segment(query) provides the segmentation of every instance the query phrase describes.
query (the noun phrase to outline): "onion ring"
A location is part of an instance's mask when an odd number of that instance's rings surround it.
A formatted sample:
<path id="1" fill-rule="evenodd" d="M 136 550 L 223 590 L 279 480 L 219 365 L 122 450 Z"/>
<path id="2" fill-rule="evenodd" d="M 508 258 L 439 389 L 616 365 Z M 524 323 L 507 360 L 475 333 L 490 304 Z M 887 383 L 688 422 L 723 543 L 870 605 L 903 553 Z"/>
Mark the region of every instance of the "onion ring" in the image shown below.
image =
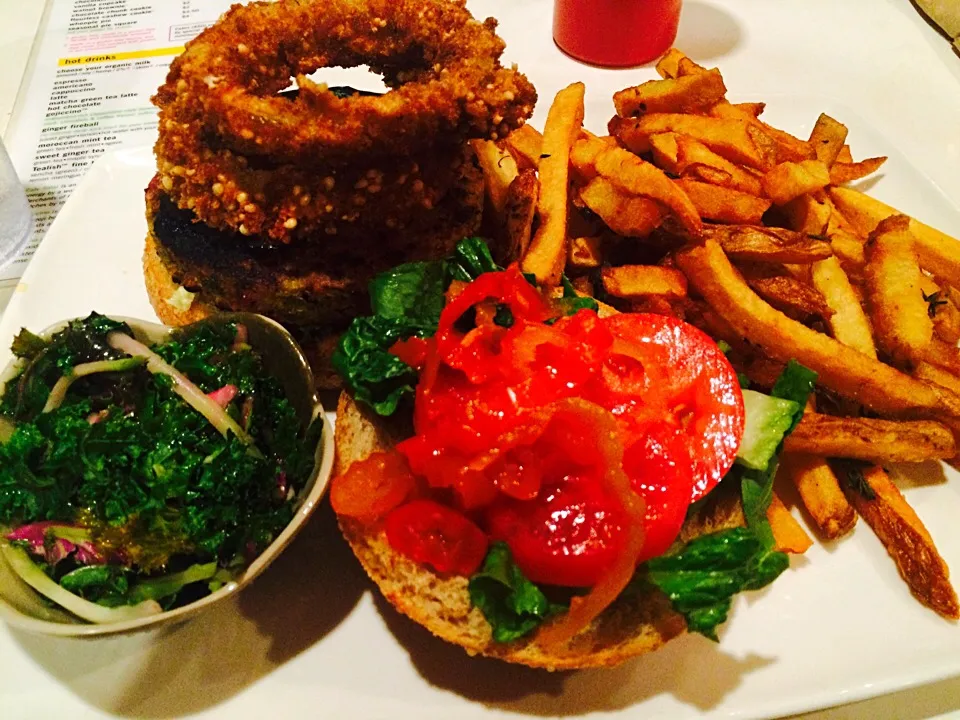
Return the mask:
<path id="1" fill-rule="evenodd" d="M 160 185 L 181 209 L 191 210 L 204 224 L 277 243 L 339 235 L 345 243 L 365 234 L 401 231 L 445 200 L 463 174 L 465 138 L 496 137 L 522 124 L 531 112 L 537 95 L 523 74 L 499 66 L 504 43 L 494 34 L 495 21 L 476 22 L 459 0 L 333 0 L 284 0 L 236 6 L 189 44 L 153 100 L 160 108 L 159 138 L 155 147 Z M 366 62 L 396 88 L 382 96 L 343 96 L 311 82 L 302 74 L 327 65 L 353 66 Z M 298 76 L 299 90 L 294 99 L 276 95 L 288 85 L 292 74 Z"/>
<path id="2" fill-rule="evenodd" d="M 235 152 L 295 164 L 355 162 L 360 155 L 409 154 L 432 148 L 438 136 L 483 137 L 495 139 L 520 126 L 531 113 L 537 96 L 527 78 L 515 70 L 502 67 L 499 61 L 505 43 L 495 34 L 496 20 L 476 21 L 464 7 L 464 0 L 283 0 L 275 3 L 257 2 L 231 8 L 216 24 L 199 35 L 173 63 L 166 82 L 155 97 L 163 121 L 191 106 L 199 107 L 209 127 Z M 312 83 L 304 76 L 323 66 L 355 66 L 365 63 L 382 75 L 392 91 L 381 96 L 340 98 L 323 86 Z M 291 76 L 297 78 L 301 93 L 293 102 L 276 96 L 290 84 Z"/>

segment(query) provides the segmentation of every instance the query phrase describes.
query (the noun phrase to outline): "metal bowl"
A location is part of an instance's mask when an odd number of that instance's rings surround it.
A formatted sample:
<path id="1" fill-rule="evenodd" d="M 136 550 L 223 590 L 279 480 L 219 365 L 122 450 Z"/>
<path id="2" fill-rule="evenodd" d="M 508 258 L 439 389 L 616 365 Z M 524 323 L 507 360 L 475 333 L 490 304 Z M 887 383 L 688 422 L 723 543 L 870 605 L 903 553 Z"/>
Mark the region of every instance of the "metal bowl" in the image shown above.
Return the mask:
<path id="1" fill-rule="evenodd" d="M 251 582 L 273 562 L 301 529 L 322 499 L 331 478 L 334 455 L 333 428 L 316 394 L 311 369 L 296 341 L 279 324 L 261 315 L 245 313 L 223 313 L 183 328 L 176 328 L 114 315 L 113 319 L 128 323 L 138 340 L 150 344 L 162 342 L 173 333 L 205 324 L 241 323 L 247 327 L 250 344 L 260 352 L 267 370 L 280 381 L 304 428 L 316 418 L 324 425 L 317 448 L 313 471 L 295 501 L 296 514 L 283 531 L 236 579 L 213 593 L 185 606 L 136 620 L 105 624 L 90 623 L 56 607 L 23 581 L 0 554 L 0 618 L 18 629 L 40 634 L 71 637 L 87 637 L 130 632 L 186 620 L 236 593 Z M 0 375 L 0 395 L 6 383 L 18 373 L 21 360 L 14 360 Z M 68 324 L 69 319 L 46 329 L 40 335 L 48 338 Z"/>

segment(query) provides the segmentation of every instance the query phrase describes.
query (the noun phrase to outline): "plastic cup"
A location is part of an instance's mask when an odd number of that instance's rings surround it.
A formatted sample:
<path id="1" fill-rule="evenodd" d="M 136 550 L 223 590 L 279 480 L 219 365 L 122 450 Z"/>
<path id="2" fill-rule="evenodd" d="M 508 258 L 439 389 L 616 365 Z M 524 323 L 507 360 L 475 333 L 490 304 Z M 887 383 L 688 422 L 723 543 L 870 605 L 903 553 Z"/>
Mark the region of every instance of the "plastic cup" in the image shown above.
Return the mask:
<path id="1" fill-rule="evenodd" d="M 682 0 L 555 0 L 553 33 L 555 42 L 563 51 L 577 59 L 591 64 L 610 67 L 625 67 L 641 65 L 656 59 L 669 49 L 677 34 Z"/>
<path id="2" fill-rule="evenodd" d="M 1 141 L 0 143 L 0 268 L 5 267 L 20 254 L 29 241 L 34 225 L 34 216 L 26 196 L 24 188 Z"/>

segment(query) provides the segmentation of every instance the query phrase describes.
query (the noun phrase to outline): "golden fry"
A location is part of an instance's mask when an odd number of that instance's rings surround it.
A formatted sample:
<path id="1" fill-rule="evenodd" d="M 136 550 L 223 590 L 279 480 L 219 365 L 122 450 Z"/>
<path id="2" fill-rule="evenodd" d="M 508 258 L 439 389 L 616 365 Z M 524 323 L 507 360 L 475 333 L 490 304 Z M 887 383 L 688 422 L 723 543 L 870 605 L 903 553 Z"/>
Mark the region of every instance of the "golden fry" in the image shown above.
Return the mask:
<path id="1" fill-rule="evenodd" d="M 752 225 L 715 225 L 704 228 L 703 235 L 717 241 L 729 258 L 737 260 L 782 263 L 808 264 L 832 257 L 832 251 L 829 243 L 815 239 L 804 233 L 798 233 L 787 229 Z"/>
<path id="2" fill-rule="evenodd" d="M 909 229 L 916 242 L 916 250 L 922 267 L 947 281 L 951 286 L 960 286 L 960 241 L 942 232 L 911 218 Z M 862 237 L 867 237 L 883 219 L 895 215 L 902 215 L 898 210 L 853 189 L 833 186 L 829 191 L 830 196 L 837 208 Z"/>
<path id="3" fill-rule="evenodd" d="M 605 178 L 596 177 L 580 190 L 579 197 L 586 207 L 600 217 L 607 226 L 617 234 L 627 237 L 645 237 L 662 224 L 665 214 L 658 203 L 646 197 L 632 197 L 621 191 Z"/>
<path id="4" fill-rule="evenodd" d="M 656 64 L 656 70 L 662 78 L 676 78 L 679 74 L 679 64 L 682 59 L 688 59 L 684 53 L 675 48 L 670 48 L 660 59 Z"/>
<path id="5" fill-rule="evenodd" d="M 726 88 L 719 70 L 713 69 L 681 77 L 647 81 L 638 86 L 624 89 L 614 94 L 613 99 L 617 114 L 623 117 L 636 117 L 649 113 L 686 113 L 710 106 L 725 98 Z"/>
<path id="6" fill-rule="evenodd" d="M 584 269 L 590 269 L 600 267 L 603 261 L 603 256 L 601 246 L 600 238 L 596 236 L 571 237 L 568 262 L 572 267 Z"/>
<path id="7" fill-rule="evenodd" d="M 779 474 L 788 478 L 797 489 L 803 503 L 821 534 L 827 539 L 836 539 L 850 532 L 856 524 L 857 514 L 845 496 L 835 475 L 826 460 L 821 457 L 783 453 Z"/>
<path id="8" fill-rule="evenodd" d="M 818 119 L 811 133 L 809 141 L 815 152 L 817 159 L 828 168 L 832 167 L 843 147 L 848 133 L 847 127 L 826 114 L 821 114 Z"/>
<path id="9" fill-rule="evenodd" d="M 960 604 L 949 579 L 949 569 L 937 550 L 927 529 L 883 469 L 877 467 L 863 469 L 862 478 L 870 496 L 854 488 L 847 488 L 848 498 L 873 530 L 895 562 L 900 573 L 918 600 L 943 616 L 953 619 L 960 618 Z"/>
<path id="10" fill-rule="evenodd" d="M 750 124 L 760 130 L 772 139 L 776 146 L 776 162 L 783 162 L 790 161 L 797 162 L 816 158 L 815 151 L 809 143 L 781 130 L 773 127 L 759 120 L 749 112 L 738 106 L 725 102 L 721 102 L 710 109 L 709 113 L 712 117 L 739 120 Z"/>
<path id="11" fill-rule="evenodd" d="M 493 141 L 475 140 L 470 142 L 476 154 L 484 175 L 486 198 L 493 209 L 497 219 L 502 220 L 509 187 L 518 174 L 517 164 L 509 153 L 501 149 Z"/>
<path id="12" fill-rule="evenodd" d="M 634 265 L 626 265 L 615 267 L 605 267 L 601 272 L 604 289 L 611 295 L 626 299 L 636 299 L 652 296 L 671 298 L 681 298 L 687 296 L 687 278 L 678 270 L 669 267 Z"/>
<path id="13" fill-rule="evenodd" d="M 747 270 L 744 274 L 750 287 L 763 299 L 779 310 L 793 317 L 803 318 L 810 315 L 818 316 L 825 319 L 829 318 L 833 312 L 818 291 L 796 278 L 783 275 L 753 275 Z"/>
<path id="14" fill-rule="evenodd" d="M 650 148 L 648 138 L 652 133 L 671 132 L 687 135 L 698 140 L 718 154 L 732 162 L 759 169 L 767 169 L 767 159 L 748 131 L 749 123 L 743 120 L 668 113 L 660 114 L 649 114 L 637 119 L 613 118 L 610 123 L 610 133 L 615 136 L 630 150 L 637 153 L 647 152 Z"/>
<path id="15" fill-rule="evenodd" d="M 789 452 L 827 457 L 848 458 L 874 462 L 923 462 L 929 460 L 952 458 L 956 453 L 955 439 L 948 427 L 932 421 L 896 421 L 868 418 L 846 418 L 807 412 L 793 432 L 785 439 L 784 448 Z"/>
<path id="16" fill-rule="evenodd" d="M 884 157 L 869 158 L 857 163 L 850 163 L 836 162 L 830 168 L 830 179 L 832 185 L 841 185 L 861 179 L 877 171 L 884 163 L 888 157 Z"/>
<path id="17" fill-rule="evenodd" d="M 787 218 L 789 226 L 794 230 L 812 235 L 824 235 L 827 229 L 831 212 L 830 207 L 823 203 L 819 202 L 810 195 L 802 195 L 782 206 L 781 209 Z"/>
<path id="18" fill-rule="evenodd" d="M 894 216 L 883 221 L 875 230 L 866 246 L 865 288 L 877 341 L 882 349 L 900 366 L 906 367 L 925 356 L 933 338 L 933 322 L 928 313 L 928 305 L 921 288 L 922 276 L 916 255 L 914 238 L 908 230 L 910 220 L 904 216 Z"/>
<path id="19" fill-rule="evenodd" d="M 706 145 L 691 137 L 683 135 L 674 135 L 676 150 L 675 170 L 666 169 L 679 175 L 685 171 L 693 165 L 705 165 L 724 172 L 728 179 L 726 187 L 760 197 L 763 193 L 760 180 L 739 166 L 731 162 L 709 149 Z M 654 155 L 656 160 L 656 148 L 651 136 L 651 145 L 654 149 Z"/>
<path id="20" fill-rule="evenodd" d="M 843 344 L 853 348 L 874 359 L 877 355 L 870 323 L 866 316 L 847 276 L 836 257 L 831 257 L 813 264 L 811 277 L 813 285 L 833 312 L 828 321 L 833 337 Z"/>
<path id="21" fill-rule="evenodd" d="M 793 554 L 804 554 L 814 543 L 809 535 L 791 514 L 777 494 L 774 493 L 767 511 L 767 519 L 770 524 L 777 550 Z"/>
<path id="22" fill-rule="evenodd" d="M 512 155 L 520 169 L 535 169 L 539 167 L 542 153 L 543 135 L 529 124 L 525 124 L 512 132 L 505 138 L 504 143 L 506 149 Z"/>
<path id="23" fill-rule="evenodd" d="M 830 175 L 827 166 L 819 160 L 806 160 L 798 163 L 790 162 L 780 163 L 767 172 L 762 178 L 761 183 L 765 193 L 776 205 L 783 205 L 799 197 L 820 189 L 830 184 Z"/>
<path id="24" fill-rule="evenodd" d="M 949 398 L 943 399 L 937 390 L 795 321 L 771 307 L 751 290 L 730 263 L 717 243 L 709 239 L 690 245 L 675 254 L 677 263 L 692 285 L 720 316 L 730 324 L 742 337 L 747 337 L 770 357 L 785 362 L 794 359 L 818 373 L 818 383 L 841 395 L 882 413 L 901 415 L 906 413 L 960 417 L 960 408 Z"/>
<path id="25" fill-rule="evenodd" d="M 925 361 L 921 361 L 915 365 L 912 373 L 916 378 L 930 382 L 945 388 L 960 396 L 960 378 L 955 374 L 942 369 Z"/>
<path id="26" fill-rule="evenodd" d="M 679 174 L 678 161 L 679 150 L 678 143 L 678 137 L 675 133 L 654 133 L 648 138 L 653 155 L 654 164 L 666 171 L 675 174 Z"/>
<path id="27" fill-rule="evenodd" d="M 502 235 L 504 243 L 504 251 L 500 260 L 505 264 L 524 256 L 530 243 L 539 195 L 539 183 L 534 170 L 528 168 L 521 171 L 509 187 L 504 211 Z"/>
<path id="28" fill-rule="evenodd" d="M 520 263 L 523 271 L 534 274 L 540 283 L 552 287 L 559 283 L 567 253 L 568 186 L 570 150 L 581 129 L 584 115 L 584 83 L 574 83 L 558 93 L 548 113 L 543 135 L 542 156 L 539 167 L 540 188 L 537 208 L 540 219 L 540 225 Z"/>
<path id="29" fill-rule="evenodd" d="M 682 178 L 675 181 L 692 203 L 700 217 L 718 222 L 747 225 L 759 225 L 763 215 L 770 206 L 770 201 L 731 189 L 688 179 Z"/>
<path id="30" fill-rule="evenodd" d="M 689 197 L 658 168 L 621 148 L 609 146 L 597 139 L 582 139 L 576 143 L 571 159 L 577 172 L 586 177 L 597 175 L 607 180 L 620 190 L 630 195 L 644 197 L 654 200 L 668 208 L 688 233 L 698 237 L 702 228 L 702 223 L 696 207 Z"/>

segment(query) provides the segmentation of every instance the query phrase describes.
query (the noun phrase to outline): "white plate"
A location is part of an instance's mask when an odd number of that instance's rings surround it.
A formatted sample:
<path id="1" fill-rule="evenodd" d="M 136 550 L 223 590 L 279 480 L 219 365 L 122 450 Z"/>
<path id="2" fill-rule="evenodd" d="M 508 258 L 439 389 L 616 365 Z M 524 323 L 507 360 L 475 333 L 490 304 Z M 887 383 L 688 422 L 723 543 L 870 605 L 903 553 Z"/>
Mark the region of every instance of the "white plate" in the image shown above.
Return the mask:
<path id="1" fill-rule="evenodd" d="M 817 544 L 768 590 L 740 598 L 717 646 L 699 637 L 680 638 L 659 652 L 610 671 L 548 674 L 469 657 L 398 616 L 373 592 L 323 510 L 270 571 L 239 598 L 178 630 L 126 638 L 80 642 L 36 638 L 0 628 L 0 696 L 22 716 L 46 716 L 55 708 L 70 707 L 72 717 L 99 716 L 104 712 L 153 718 L 194 714 L 222 717 L 476 718 L 589 714 L 596 717 L 758 717 L 785 714 L 852 701 L 960 674 L 960 629 L 917 604 L 876 539 L 862 522 L 851 537 L 833 546 Z M 0 368 L 5 364 L 10 339 L 22 324 L 35 329 L 88 310 L 152 318 L 139 269 L 144 228 L 142 191 L 154 169 L 148 148 L 106 157 L 91 171 L 51 228 L 0 324 Z M 885 153 L 891 158 L 871 193 L 947 231 L 960 235 L 960 214 L 931 178 L 956 189 L 949 167 L 958 149 L 944 140 L 942 107 L 929 110 L 926 133 L 910 133 L 911 120 L 898 105 L 887 112 L 855 112 L 851 107 L 879 108 L 857 77 L 826 93 L 795 71 L 796 91 L 788 96 L 765 72 L 789 73 L 789 53 L 757 33 L 774 22 L 770 2 L 739 3 L 758 17 L 748 41 L 766 52 L 770 67 L 755 67 L 735 50 L 742 38 L 720 47 L 701 45 L 703 58 L 717 58 L 735 100 L 766 99 L 770 122 L 802 135 L 821 110 L 848 123 L 855 157 Z M 599 130 L 611 112 L 610 95 L 620 87 L 652 76 L 649 70 L 630 75 L 582 67 L 560 56 L 539 34 L 530 40 L 527 28 L 543 25 L 548 2 L 478 3 L 499 16 L 513 52 L 546 98 L 573 78 L 588 84 L 588 123 Z M 952 568 L 960 568 L 960 484 L 946 481 L 936 465 L 903 486 Z M 932 65 L 921 81 L 900 85 L 900 100 L 911 102 L 942 81 L 944 108 L 956 100 L 956 90 Z M 867 14 L 863 3 L 846 20 L 881 36 L 893 10 Z M 733 16 L 707 3 L 687 2 L 706 32 Z M 842 18 L 817 28 L 824 49 L 845 38 Z M 810 11 L 844 13 L 836 3 L 808 0 Z M 825 78 L 830 60 L 811 54 L 806 58 Z M 801 30 L 783 26 L 782 32 L 801 42 Z M 921 173 L 897 147 L 922 160 Z M 541 101 L 534 124 L 541 124 L 547 103 Z M 867 57 L 883 71 L 884 56 Z M 861 60 L 859 77 L 871 77 Z"/>

